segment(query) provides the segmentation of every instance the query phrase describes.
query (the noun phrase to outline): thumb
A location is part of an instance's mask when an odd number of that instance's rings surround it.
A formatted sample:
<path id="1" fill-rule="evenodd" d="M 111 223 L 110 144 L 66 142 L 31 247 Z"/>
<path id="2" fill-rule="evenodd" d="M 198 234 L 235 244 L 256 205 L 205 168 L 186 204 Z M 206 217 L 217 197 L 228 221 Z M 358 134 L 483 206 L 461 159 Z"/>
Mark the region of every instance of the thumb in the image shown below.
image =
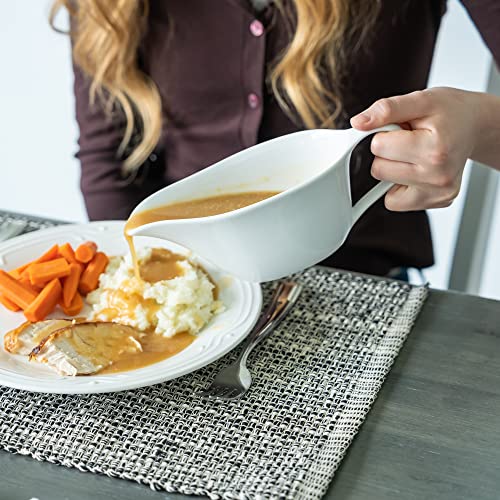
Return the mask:
<path id="1" fill-rule="evenodd" d="M 351 125 L 355 128 L 361 130 L 369 130 L 392 123 L 401 124 L 409 122 L 427 115 L 430 111 L 427 96 L 421 91 L 417 91 L 409 94 L 381 99 L 372 104 L 371 106 L 361 113 L 351 118 Z"/>

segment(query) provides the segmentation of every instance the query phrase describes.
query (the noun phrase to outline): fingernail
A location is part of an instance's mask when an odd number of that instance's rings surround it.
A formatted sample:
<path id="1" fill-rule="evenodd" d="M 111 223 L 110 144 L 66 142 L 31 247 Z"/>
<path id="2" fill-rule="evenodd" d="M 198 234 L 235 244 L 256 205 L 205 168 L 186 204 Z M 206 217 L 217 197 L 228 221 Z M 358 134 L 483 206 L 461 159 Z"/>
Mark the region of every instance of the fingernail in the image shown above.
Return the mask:
<path id="1" fill-rule="evenodd" d="M 368 112 L 364 112 L 355 116 L 354 118 L 358 123 L 363 124 L 368 123 L 371 119 L 371 117 L 369 113 Z"/>

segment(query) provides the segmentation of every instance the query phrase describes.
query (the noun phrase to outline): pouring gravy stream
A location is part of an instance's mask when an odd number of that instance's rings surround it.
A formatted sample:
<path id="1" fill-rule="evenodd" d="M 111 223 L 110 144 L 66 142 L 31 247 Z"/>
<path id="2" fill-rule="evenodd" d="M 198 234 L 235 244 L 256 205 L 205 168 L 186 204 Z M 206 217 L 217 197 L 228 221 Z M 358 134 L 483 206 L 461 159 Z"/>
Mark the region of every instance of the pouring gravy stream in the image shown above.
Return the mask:
<path id="1" fill-rule="evenodd" d="M 145 224 L 170 219 L 200 218 L 229 212 L 260 202 L 279 193 L 272 191 L 260 191 L 229 194 L 197 199 L 162 206 L 136 214 L 129 219 L 125 227 L 124 234 L 132 256 L 135 274 L 138 280 L 153 283 L 158 281 L 171 279 L 182 275 L 182 268 L 177 264 L 186 258 L 166 249 L 157 248 L 152 249 L 151 255 L 147 261 L 139 264 L 133 238 L 129 233 L 130 230 Z M 141 341 L 144 350 L 139 353 L 128 355 L 100 371 L 101 375 L 136 369 L 161 361 L 185 349 L 195 338 L 187 332 L 180 332 L 170 339 L 148 332 Z M 129 307 L 133 310 L 136 305 L 132 303 Z"/>
<path id="2" fill-rule="evenodd" d="M 232 193 L 196 199 L 164 205 L 148 210 L 133 215 L 126 224 L 124 232 L 132 256 L 136 277 L 142 279 L 138 263 L 137 255 L 132 236 L 129 235 L 129 231 L 143 225 L 164 220 L 201 218 L 221 214 L 237 210 L 244 207 L 249 206 L 279 194 L 279 191 L 249 191 L 251 192 Z M 178 257 L 178 255 L 172 253 L 174 260 Z M 161 279 L 170 279 L 168 278 L 158 278 Z"/>

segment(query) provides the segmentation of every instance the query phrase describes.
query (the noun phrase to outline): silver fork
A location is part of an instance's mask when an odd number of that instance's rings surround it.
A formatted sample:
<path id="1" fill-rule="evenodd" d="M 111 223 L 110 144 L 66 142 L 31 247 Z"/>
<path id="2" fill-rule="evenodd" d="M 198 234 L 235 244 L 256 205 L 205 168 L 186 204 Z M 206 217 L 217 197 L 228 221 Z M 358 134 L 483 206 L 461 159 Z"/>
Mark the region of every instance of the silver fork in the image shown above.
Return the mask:
<path id="1" fill-rule="evenodd" d="M 274 293 L 270 304 L 249 335 L 241 353 L 236 361 L 219 372 L 210 386 L 205 390 L 195 393 L 195 395 L 207 399 L 230 400 L 239 398 L 248 391 L 252 382 L 251 375 L 246 365 L 247 358 L 253 349 L 271 334 L 291 309 L 299 297 L 302 288 L 300 284 L 290 281 L 280 283 Z"/>
<path id="2" fill-rule="evenodd" d="M 0 225 L 0 243 L 14 237 L 22 233 L 26 227 L 27 223 L 21 220 L 17 220 L 13 221 L 6 221 Z"/>

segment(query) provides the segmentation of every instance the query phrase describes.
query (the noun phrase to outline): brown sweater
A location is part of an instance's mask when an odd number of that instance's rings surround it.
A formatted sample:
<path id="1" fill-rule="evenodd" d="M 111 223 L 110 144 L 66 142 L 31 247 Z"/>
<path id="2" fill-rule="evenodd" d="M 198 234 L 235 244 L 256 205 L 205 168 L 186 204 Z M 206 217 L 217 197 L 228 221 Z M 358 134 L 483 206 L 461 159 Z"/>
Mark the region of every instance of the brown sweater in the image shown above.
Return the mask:
<path id="1" fill-rule="evenodd" d="M 288 42 L 289 33 L 272 5 L 257 13 L 248 0 L 220 0 L 216 7 L 208 0 L 152 1 L 148 28 L 139 53 L 142 68 L 158 85 L 163 102 L 164 123 L 162 137 L 154 153 L 142 167 L 134 179 L 121 177 L 121 161 L 115 156 L 123 133 L 123 120 L 118 116 L 109 121 L 100 109 L 90 107 L 88 101 L 88 79 L 75 67 L 76 110 L 80 131 L 78 156 L 82 165 L 81 185 L 90 219 L 125 219 L 138 202 L 156 190 L 197 171 L 227 156 L 261 141 L 299 130 L 301 126 L 292 122 L 280 108 L 265 82 L 266 69 Z M 343 93 L 344 117 L 338 128 L 348 128 L 348 118 L 364 109 L 377 99 L 425 88 L 441 18 L 445 10 L 446 0 L 382 0 L 382 9 L 369 44 L 352 59 Z M 428 220 L 425 212 L 393 213 L 386 210 L 381 201 L 368 210 L 355 226 L 343 247 L 324 263 L 337 267 L 382 275 L 399 266 L 427 267 L 433 264 L 433 252 Z M 496 59 L 500 62 L 500 0 L 463 0 L 464 4 Z M 355 152 L 351 164 L 352 193 L 354 202 L 375 183 L 370 174 L 371 157 L 367 143 Z"/>

